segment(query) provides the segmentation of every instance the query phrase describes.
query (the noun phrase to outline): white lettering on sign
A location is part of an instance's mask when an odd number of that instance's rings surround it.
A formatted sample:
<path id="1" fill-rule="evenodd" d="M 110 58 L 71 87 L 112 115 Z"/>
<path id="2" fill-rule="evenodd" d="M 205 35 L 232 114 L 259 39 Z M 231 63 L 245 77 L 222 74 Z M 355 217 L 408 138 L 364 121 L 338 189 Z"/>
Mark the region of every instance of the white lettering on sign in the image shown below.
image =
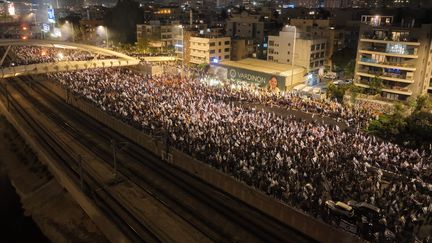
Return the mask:
<path id="1" fill-rule="evenodd" d="M 261 76 L 248 73 L 242 72 L 239 71 L 234 69 L 230 69 L 229 72 L 229 78 L 233 79 L 237 78 L 242 79 L 246 81 L 261 84 L 265 84 L 268 78 Z"/>

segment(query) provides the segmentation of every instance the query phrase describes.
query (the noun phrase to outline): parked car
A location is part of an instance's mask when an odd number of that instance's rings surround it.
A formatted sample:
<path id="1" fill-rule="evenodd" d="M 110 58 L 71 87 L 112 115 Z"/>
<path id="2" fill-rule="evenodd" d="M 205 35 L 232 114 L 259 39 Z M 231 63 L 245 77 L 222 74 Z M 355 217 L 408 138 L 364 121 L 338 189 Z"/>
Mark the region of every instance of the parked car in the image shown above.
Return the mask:
<path id="1" fill-rule="evenodd" d="M 328 72 L 322 77 L 329 79 L 336 79 L 337 78 L 337 74 L 334 72 Z"/>
<path id="2" fill-rule="evenodd" d="M 325 203 L 326 207 L 333 213 L 335 214 L 346 218 L 349 219 L 354 217 L 354 211 L 352 207 L 342 202 L 335 202 L 331 200 L 327 200 Z"/>
<path id="3" fill-rule="evenodd" d="M 352 79 L 347 79 L 349 80 L 338 80 L 331 82 L 335 85 L 345 85 L 350 84 L 352 83 Z"/>
<path id="4" fill-rule="evenodd" d="M 355 213 L 356 214 L 360 216 L 364 216 L 373 221 L 374 222 L 378 222 L 382 217 L 381 213 L 381 209 L 371 204 L 364 202 L 359 202 L 352 200 L 347 202 L 348 205 L 354 209 Z"/>

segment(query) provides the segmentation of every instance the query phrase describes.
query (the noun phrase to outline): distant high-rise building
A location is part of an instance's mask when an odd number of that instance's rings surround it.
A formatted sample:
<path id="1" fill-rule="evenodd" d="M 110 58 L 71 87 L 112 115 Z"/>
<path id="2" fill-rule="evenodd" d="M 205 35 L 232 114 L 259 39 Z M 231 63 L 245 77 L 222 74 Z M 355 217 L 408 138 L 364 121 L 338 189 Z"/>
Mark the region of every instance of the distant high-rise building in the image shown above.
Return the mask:
<path id="1" fill-rule="evenodd" d="M 322 0 L 292 0 L 291 2 L 297 7 L 311 8 L 315 8 L 319 7 L 322 2 L 320 1 Z"/>

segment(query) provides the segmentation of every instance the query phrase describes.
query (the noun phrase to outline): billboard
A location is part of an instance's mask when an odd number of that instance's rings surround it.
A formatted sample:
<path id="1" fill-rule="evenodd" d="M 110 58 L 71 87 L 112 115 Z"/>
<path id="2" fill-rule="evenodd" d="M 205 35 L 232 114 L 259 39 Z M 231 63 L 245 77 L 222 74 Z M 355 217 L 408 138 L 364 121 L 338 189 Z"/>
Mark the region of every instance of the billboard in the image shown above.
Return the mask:
<path id="1" fill-rule="evenodd" d="M 48 8 L 48 23 L 53 23 L 57 22 L 55 20 L 55 16 L 54 9 L 52 8 Z"/>
<path id="2" fill-rule="evenodd" d="M 239 80 L 251 83 L 256 85 L 260 87 L 268 87 L 272 89 L 277 87 L 281 90 L 285 90 L 285 77 L 280 76 L 267 73 L 264 73 L 246 69 L 234 67 L 227 66 L 221 65 L 212 65 L 213 74 L 217 76 L 218 78 L 223 79 L 228 79 Z"/>

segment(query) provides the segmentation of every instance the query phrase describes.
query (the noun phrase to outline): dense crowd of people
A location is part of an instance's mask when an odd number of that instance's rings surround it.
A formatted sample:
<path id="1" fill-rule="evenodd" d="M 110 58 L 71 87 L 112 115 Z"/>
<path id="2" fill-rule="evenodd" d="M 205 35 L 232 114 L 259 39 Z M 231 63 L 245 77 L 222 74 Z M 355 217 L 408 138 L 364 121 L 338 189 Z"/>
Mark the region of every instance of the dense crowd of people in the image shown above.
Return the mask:
<path id="1" fill-rule="evenodd" d="M 305 112 L 333 118 L 350 126 L 359 127 L 364 128 L 370 120 L 375 119 L 378 115 L 386 112 L 390 112 L 391 108 L 390 106 L 378 103 L 362 101 L 360 100 L 349 106 L 330 100 L 307 97 L 300 93 L 294 91 L 281 93 L 265 92 L 266 88 L 261 88 L 254 85 L 242 84 L 235 83 L 233 86 L 232 81 L 227 81 L 223 83 L 224 94 L 224 98 L 230 101 L 242 101 L 250 103 L 264 104 L 273 107 L 280 107 L 292 110 L 297 110 Z"/>
<path id="2" fill-rule="evenodd" d="M 49 74 L 50 78 L 56 80 L 71 92 L 88 100 L 103 110 L 149 134 L 165 136 L 169 144 L 275 197 L 316 217 L 331 223 L 335 219 L 329 216 L 325 203 L 329 200 L 346 202 L 350 200 L 367 203 L 382 209 L 379 218 L 374 219 L 363 216 L 352 222 L 361 228 L 365 225 L 377 225 L 375 239 L 394 234 L 393 241 L 411 241 L 417 235 L 432 235 L 432 232 L 420 233 L 432 220 L 432 159 L 431 150 L 409 149 L 366 134 L 360 129 L 342 129 L 338 126 L 325 123 L 318 119 L 314 121 L 305 121 L 288 113 L 282 116 L 260 109 L 239 106 L 238 102 L 259 102 L 341 119 L 352 125 L 365 123 L 375 115 L 369 106 L 359 103 L 352 107 L 347 107 L 332 101 L 305 99 L 293 94 L 275 95 L 247 88 L 235 89 L 228 85 L 210 86 L 200 81 L 200 76 L 171 75 L 151 76 L 138 74 L 126 69 L 94 69 L 85 71 Z"/>
<path id="3" fill-rule="evenodd" d="M 14 62 L 6 62 L 4 66 L 11 66 L 28 65 L 42 63 L 52 63 L 62 61 L 87 61 L 95 59 L 96 54 L 87 51 L 83 51 L 75 49 L 59 48 L 50 47 L 32 46 L 12 46 L 10 51 L 15 55 Z M 98 55 L 98 59 L 109 57 L 102 55 Z"/>

